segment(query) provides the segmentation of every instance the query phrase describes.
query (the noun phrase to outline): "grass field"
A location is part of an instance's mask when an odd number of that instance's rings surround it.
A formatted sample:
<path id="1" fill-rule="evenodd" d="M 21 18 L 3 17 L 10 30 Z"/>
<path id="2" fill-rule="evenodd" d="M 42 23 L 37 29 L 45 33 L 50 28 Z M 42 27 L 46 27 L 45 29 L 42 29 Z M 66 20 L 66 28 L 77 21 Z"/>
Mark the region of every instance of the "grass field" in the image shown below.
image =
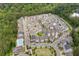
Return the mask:
<path id="1" fill-rule="evenodd" d="M 50 56 L 54 55 L 54 50 L 52 48 L 52 51 L 48 48 L 38 48 L 36 49 L 35 50 L 35 54 L 33 55 L 42 56 Z M 51 52 L 53 51 L 53 53 Z"/>

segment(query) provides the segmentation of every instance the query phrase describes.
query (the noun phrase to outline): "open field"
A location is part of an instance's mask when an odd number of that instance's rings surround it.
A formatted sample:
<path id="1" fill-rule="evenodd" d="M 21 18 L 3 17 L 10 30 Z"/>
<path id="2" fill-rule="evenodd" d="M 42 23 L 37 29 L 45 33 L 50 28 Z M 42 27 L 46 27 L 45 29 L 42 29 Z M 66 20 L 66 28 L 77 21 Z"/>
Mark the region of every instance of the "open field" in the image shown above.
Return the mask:
<path id="1" fill-rule="evenodd" d="M 47 48 L 40 48 L 35 50 L 36 55 L 41 56 L 51 56 L 52 55 L 50 50 Z"/>
<path id="2" fill-rule="evenodd" d="M 41 56 L 54 56 L 55 52 L 52 48 L 51 50 L 48 48 L 37 48 L 37 50 L 36 48 L 34 52 L 36 52 L 32 55 Z"/>

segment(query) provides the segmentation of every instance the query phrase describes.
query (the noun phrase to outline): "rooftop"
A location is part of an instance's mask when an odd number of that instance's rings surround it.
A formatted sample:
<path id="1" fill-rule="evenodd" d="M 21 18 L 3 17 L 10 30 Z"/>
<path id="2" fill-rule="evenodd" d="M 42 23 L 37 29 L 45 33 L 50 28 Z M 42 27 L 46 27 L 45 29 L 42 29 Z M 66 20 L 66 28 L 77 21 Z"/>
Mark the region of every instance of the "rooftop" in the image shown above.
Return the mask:
<path id="1" fill-rule="evenodd" d="M 30 53 L 29 48 L 31 49 L 34 48 L 34 49 L 42 47 L 41 48 L 49 49 L 49 50 L 53 47 L 57 55 L 61 55 L 60 51 L 57 46 L 58 42 L 60 41 L 64 41 L 62 45 L 63 45 L 66 39 L 67 41 L 68 37 L 65 37 L 69 35 L 68 32 L 69 29 L 67 25 L 60 19 L 63 19 L 58 16 L 50 13 L 48 14 L 43 14 L 32 16 L 21 17 L 20 21 L 19 19 L 18 21 L 18 25 L 19 23 L 18 28 L 18 35 L 19 37 L 16 42 L 17 43 L 16 46 L 23 46 L 24 44 L 25 50 L 26 52 L 26 48 L 29 54 L 33 52 L 32 50 Z M 65 45 L 64 45 L 65 49 L 69 49 L 69 46 Z M 61 36 L 60 34 L 61 32 Z"/>

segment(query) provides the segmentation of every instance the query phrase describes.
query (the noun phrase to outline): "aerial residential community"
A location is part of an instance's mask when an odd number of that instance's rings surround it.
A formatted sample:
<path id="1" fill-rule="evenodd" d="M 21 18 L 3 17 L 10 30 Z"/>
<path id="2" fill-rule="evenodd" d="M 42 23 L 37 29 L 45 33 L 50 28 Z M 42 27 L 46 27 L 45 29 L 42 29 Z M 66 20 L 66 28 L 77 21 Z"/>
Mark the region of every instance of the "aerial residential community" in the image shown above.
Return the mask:
<path id="1" fill-rule="evenodd" d="M 56 15 L 49 13 L 47 14 L 43 14 L 32 16 L 28 16 L 22 17 L 17 21 L 18 27 L 18 31 L 16 43 L 16 46 L 13 50 L 14 55 L 18 55 L 23 56 L 21 55 L 25 55 L 29 56 L 27 55 L 38 56 L 56 56 L 54 55 L 60 56 L 64 55 L 66 56 L 70 56 L 74 55 L 72 53 L 72 46 L 71 48 L 70 44 L 72 41 L 72 37 L 70 35 L 70 29 L 67 24 L 63 21 L 63 19 Z"/>
<path id="2" fill-rule="evenodd" d="M 67 4 L 69 3 L 48 3 L 50 4 L 46 3 L 27 3 L 29 4 L 24 3 L 20 4 L 16 3 L 11 4 L 9 3 L 0 3 L 0 56 L 79 56 L 79 4 L 71 3 Z"/>

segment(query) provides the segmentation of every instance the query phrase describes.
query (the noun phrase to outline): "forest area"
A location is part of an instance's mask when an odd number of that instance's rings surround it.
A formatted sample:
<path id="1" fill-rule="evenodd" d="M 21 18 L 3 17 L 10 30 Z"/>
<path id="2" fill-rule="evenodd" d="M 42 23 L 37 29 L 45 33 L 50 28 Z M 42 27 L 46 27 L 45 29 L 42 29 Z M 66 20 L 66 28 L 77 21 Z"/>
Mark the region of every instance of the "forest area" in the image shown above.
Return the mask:
<path id="1" fill-rule="evenodd" d="M 73 30 L 78 27 L 79 27 L 79 18 L 75 19 L 77 18 L 70 18 L 69 15 L 74 12 L 75 9 L 79 9 L 79 5 L 77 4 L 0 4 L 0 55 L 3 56 L 12 55 L 12 50 L 15 46 L 16 45 L 17 33 L 17 21 L 20 17 L 25 16 L 35 15 L 47 13 L 50 13 L 58 15 L 68 22 L 72 27 L 73 29 L 71 33 L 73 40 L 73 44 L 72 45 L 73 49 L 73 53 L 74 57 L 75 55 L 79 56 L 79 30 L 77 31 Z"/>

